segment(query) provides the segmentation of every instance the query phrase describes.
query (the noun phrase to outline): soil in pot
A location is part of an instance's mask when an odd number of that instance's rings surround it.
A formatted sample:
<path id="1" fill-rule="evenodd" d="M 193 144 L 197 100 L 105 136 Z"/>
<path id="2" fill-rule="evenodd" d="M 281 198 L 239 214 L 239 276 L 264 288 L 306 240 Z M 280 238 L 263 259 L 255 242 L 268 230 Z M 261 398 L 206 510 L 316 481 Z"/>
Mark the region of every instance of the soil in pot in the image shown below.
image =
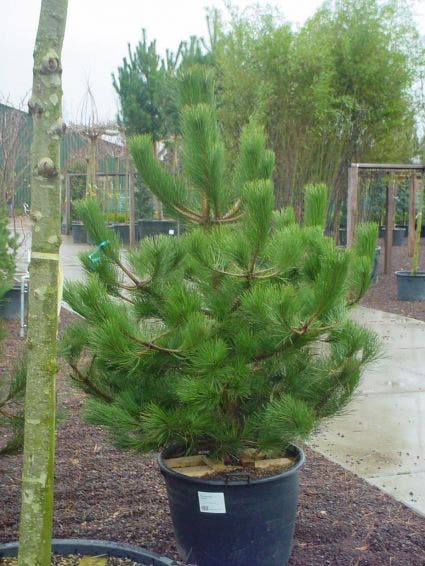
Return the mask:
<path id="1" fill-rule="evenodd" d="M 279 458 L 269 459 L 263 454 L 256 454 L 255 460 L 253 455 L 256 451 L 248 451 L 240 458 L 240 462 L 236 465 L 229 463 L 224 463 L 219 460 L 215 460 L 205 455 L 186 456 L 166 459 L 165 462 L 168 468 L 186 476 L 213 480 L 228 481 L 236 481 L 241 475 L 245 478 L 256 479 L 271 477 L 291 468 L 297 464 L 297 458 L 291 455 Z"/>

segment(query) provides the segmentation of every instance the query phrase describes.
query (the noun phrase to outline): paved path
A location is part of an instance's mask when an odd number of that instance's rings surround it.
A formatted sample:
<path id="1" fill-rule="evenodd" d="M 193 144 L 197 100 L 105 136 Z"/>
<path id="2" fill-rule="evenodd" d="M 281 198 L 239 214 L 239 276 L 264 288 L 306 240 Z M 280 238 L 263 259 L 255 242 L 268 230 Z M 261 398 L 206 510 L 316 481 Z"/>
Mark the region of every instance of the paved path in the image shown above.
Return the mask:
<path id="1" fill-rule="evenodd" d="M 312 441 L 312 446 L 327 457 L 354 472 L 419 512 L 425 515 L 425 323 L 417 320 L 372 309 L 359 307 L 354 314 L 354 318 L 376 331 L 381 339 L 383 350 L 382 357 L 364 373 L 359 391 L 344 415 L 332 419 Z"/>
<path id="2" fill-rule="evenodd" d="M 366 308 L 359 307 L 354 314 L 354 318 L 376 331 L 381 339 L 383 350 L 382 357 L 365 372 L 358 393 L 344 414 L 328 422 L 312 440 L 311 445 L 332 460 L 347 468 L 419 512 L 425 515 L 425 323 L 417 320 Z M 78 258 L 78 252 L 94 248 L 87 245 L 74 245 L 70 236 L 63 236 L 61 254 L 65 278 L 75 280 L 85 277 Z M 27 235 L 20 256 L 20 264 L 25 264 L 31 239 Z"/>

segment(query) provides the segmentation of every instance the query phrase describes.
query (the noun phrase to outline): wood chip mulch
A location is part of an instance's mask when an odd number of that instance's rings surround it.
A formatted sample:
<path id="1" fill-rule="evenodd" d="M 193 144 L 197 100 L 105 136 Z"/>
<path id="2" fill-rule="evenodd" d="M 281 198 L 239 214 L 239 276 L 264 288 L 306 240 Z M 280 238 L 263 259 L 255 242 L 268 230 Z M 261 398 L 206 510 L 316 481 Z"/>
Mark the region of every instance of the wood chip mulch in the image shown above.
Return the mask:
<path id="1" fill-rule="evenodd" d="M 58 426 L 56 459 L 54 536 L 95 538 L 137 545 L 171 558 L 178 559 L 167 502 L 165 487 L 157 466 L 155 455 L 136 455 L 118 450 L 110 446 L 102 429 L 82 422 L 79 413 L 84 395 L 70 385 L 67 378 L 67 369 L 63 363 L 58 378 L 58 399 L 65 412 L 65 417 Z M 306 462 L 301 473 L 299 504 L 293 553 L 288 565 L 293 566 L 311 566 L 334 565 L 342 566 L 425 565 L 425 519 L 378 489 L 310 449 L 306 448 Z M 0 457 L 0 543 L 17 540 L 20 501 L 21 455 Z M 380 284 L 370 291 L 364 301 L 365 305 L 393 312 L 390 276 L 380 276 Z M 9 334 L 0 359 L 0 372 L 11 364 L 22 344 L 18 336 L 18 323 L 5 322 Z M 398 312 L 425 320 L 425 304 L 401 308 Z M 402 248 L 394 256 L 394 266 L 402 267 L 403 257 Z M 62 326 L 73 316 L 62 310 Z M 389 298 L 379 297 L 381 293 L 390 293 Z M 0 433 L 0 446 L 4 440 Z"/>
<path id="2" fill-rule="evenodd" d="M 397 299 L 397 289 L 395 271 L 406 269 L 411 270 L 412 259 L 408 256 L 407 242 L 407 238 L 404 238 L 403 246 L 394 246 L 392 249 L 392 266 L 389 270 L 388 274 L 384 274 L 384 243 L 382 239 L 379 242 L 381 249 L 379 268 L 379 276 L 377 284 L 371 287 L 361 303 L 364 306 L 425 321 L 425 301 L 401 301 Z M 419 269 L 425 271 L 425 238 L 422 238 L 420 256 Z"/>

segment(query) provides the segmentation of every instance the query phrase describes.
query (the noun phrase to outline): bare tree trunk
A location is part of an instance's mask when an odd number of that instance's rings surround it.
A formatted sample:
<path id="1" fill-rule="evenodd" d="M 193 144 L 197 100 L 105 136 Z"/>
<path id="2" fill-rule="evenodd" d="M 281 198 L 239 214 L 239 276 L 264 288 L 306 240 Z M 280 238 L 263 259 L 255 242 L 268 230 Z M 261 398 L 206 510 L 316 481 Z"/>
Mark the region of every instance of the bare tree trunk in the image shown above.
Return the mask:
<path id="1" fill-rule="evenodd" d="M 86 196 L 91 195 L 94 190 L 96 183 L 96 169 L 97 147 L 97 137 L 94 136 L 89 138 L 89 156 L 87 162 L 86 192 Z"/>
<path id="2" fill-rule="evenodd" d="M 63 131 L 62 118 L 61 53 L 67 14 L 67 0 L 42 0 L 39 23 L 34 52 L 34 76 L 32 96 L 29 105 L 33 120 L 32 163 L 32 216 L 34 220 L 30 269 L 29 321 L 28 328 L 28 366 L 25 408 L 25 426 L 19 556 L 18 566 L 50 566 L 53 503 L 55 426 L 55 378 L 57 370 L 57 355 L 56 346 L 58 322 L 60 221 L 60 137 Z"/>

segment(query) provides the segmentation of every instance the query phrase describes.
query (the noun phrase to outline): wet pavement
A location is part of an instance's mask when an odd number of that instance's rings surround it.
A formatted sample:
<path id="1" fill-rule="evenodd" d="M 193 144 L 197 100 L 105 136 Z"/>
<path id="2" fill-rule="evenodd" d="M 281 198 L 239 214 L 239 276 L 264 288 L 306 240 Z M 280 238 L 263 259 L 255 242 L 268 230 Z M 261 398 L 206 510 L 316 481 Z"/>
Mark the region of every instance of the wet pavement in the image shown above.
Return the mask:
<path id="1" fill-rule="evenodd" d="M 358 307 L 352 317 L 378 333 L 382 346 L 382 354 L 379 360 L 370 366 L 364 373 L 359 390 L 344 414 L 329 421 L 314 438 L 311 445 L 325 456 L 357 474 L 420 513 L 425 515 L 425 323 L 414 319 L 363 307 Z"/>
<path id="2" fill-rule="evenodd" d="M 425 323 L 414 319 L 359 306 L 353 313 L 353 318 L 377 332 L 382 343 L 382 353 L 378 361 L 371 365 L 363 375 L 360 387 L 354 399 L 343 414 L 327 422 L 311 441 L 311 445 L 322 454 L 382 489 L 418 512 L 425 515 Z M 79 252 L 94 248 L 94 246 L 73 244 L 71 236 L 62 236 L 61 257 L 65 279 L 75 280 L 85 278 L 78 257 Z M 29 227 L 25 226 L 22 232 L 24 239 L 18 258 L 19 270 L 25 271 L 30 247 Z"/>

